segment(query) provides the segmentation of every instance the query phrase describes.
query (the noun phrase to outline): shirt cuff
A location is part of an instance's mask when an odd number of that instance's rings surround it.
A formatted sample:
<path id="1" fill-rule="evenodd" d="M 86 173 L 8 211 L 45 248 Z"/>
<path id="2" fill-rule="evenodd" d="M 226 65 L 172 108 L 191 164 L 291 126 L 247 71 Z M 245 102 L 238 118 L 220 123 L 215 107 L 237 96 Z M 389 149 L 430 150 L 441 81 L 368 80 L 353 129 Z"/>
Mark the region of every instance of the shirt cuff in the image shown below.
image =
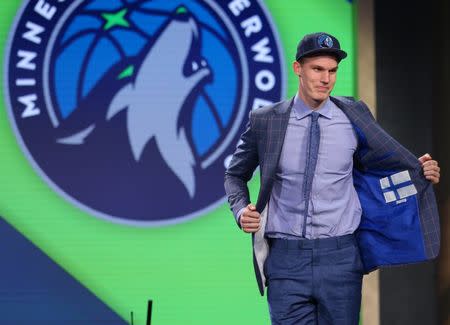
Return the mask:
<path id="1" fill-rule="evenodd" d="M 243 212 L 246 207 L 244 207 L 240 209 L 235 216 L 236 221 L 238 226 L 239 226 L 240 229 L 241 227 L 240 222 L 240 218 Z"/>

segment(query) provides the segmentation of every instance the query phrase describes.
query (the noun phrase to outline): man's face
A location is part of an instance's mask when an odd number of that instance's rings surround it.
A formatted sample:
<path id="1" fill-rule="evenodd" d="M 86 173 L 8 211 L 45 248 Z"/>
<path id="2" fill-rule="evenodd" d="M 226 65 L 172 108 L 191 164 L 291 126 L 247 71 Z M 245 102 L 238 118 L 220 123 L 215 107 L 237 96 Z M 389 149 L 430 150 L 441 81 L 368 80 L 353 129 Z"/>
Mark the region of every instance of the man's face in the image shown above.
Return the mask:
<path id="1" fill-rule="evenodd" d="M 335 57 L 327 55 L 319 55 L 321 56 L 307 57 L 302 59 L 302 63 L 295 61 L 293 64 L 294 71 L 299 77 L 300 83 L 299 92 L 300 97 L 309 105 L 314 108 L 318 106 L 328 98 L 333 88 L 336 81 L 336 76 L 338 67 L 338 63 Z"/>

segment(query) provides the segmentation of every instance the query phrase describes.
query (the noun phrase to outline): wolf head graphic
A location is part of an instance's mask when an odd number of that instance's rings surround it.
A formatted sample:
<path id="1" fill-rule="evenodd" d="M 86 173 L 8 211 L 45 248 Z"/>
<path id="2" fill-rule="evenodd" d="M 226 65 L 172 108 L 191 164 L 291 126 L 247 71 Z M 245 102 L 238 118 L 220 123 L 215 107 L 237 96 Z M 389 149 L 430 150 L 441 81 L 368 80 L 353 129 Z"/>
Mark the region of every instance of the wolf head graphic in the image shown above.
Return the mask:
<path id="1" fill-rule="evenodd" d="M 201 43 L 201 36 L 195 18 L 185 9 L 178 8 L 174 14 L 155 36 L 154 41 L 144 48 L 139 56 L 141 59 L 135 68 L 134 78 L 123 86 L 113 97 L 101 118 L 108 121 L 122 111 L 126 110 L 126 125 L 129 143 L 135 162 L 139 161 L 149 140 L 154 138 L 160 153 L 165 162 L 182 183 L 191 197 L 195 196 L 195 180 L 194 169 L 196 162 L 186 132 L 186 127 L 179 123 L 180 114 L 185 108 L 189 98 L 195 97 L 212 76 L 211 72 L 205 59 L 200 55 Z M 57 143 L 69 145 L 82 145 L 97 128 L 94 122 L 71 134 L 57 139 Z M 161 86 L 161 80 L 170 80 L 167 84 Z"/>

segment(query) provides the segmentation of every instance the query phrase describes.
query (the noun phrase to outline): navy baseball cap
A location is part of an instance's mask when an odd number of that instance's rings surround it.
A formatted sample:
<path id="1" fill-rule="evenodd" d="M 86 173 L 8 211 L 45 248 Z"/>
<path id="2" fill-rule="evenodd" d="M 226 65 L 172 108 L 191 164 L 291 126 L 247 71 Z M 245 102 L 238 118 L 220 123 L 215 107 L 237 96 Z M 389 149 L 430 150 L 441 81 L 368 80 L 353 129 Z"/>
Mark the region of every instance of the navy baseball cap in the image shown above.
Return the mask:
<path id="1" fill-rule="evenodd" d="M 334 56 L 340 61 L 346 57 L 347 57 L 347 53 L 345 51 L 341 50 L 339 41 L 333 36 L 327 33 L 321 32 L 305 35 L 299 43 L 297 47 L 296 59 L 297 61 L 302 58 L 316 55 L 321 54 L 329 54 Z"/>

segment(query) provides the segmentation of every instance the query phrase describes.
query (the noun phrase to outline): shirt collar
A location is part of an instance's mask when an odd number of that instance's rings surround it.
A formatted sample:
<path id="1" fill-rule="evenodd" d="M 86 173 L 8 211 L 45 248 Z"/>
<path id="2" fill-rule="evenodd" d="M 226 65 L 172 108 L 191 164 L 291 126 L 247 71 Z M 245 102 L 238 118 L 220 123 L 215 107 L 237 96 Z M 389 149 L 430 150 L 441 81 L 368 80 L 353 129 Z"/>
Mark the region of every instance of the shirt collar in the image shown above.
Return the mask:
<path id="1" fill-rule="evenodd" d="M 293 111 L 296 118 L 300 120 L 311 114 L 314 111 L 298 96 L 298 92 L 294 98 L 293 108 L 292 111 Z M 332 111 L 333 106 L 329 97 L 326 101 L 321 108 L 317 110 L 318 113 L 324 117 L 331 119 L 333 114 L 332 113 L 333 109 Z"/>

